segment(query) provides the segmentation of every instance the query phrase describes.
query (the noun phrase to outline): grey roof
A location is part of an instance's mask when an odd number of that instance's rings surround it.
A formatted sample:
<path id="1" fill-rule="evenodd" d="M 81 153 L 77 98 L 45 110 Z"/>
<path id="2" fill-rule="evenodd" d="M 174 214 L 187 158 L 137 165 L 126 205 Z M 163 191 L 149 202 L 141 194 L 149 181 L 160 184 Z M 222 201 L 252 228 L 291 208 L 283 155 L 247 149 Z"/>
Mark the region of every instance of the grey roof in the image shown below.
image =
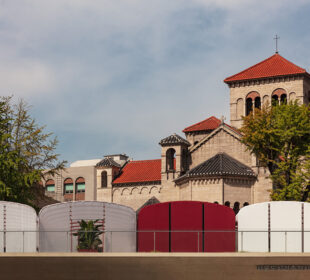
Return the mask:
<path id="1" fill-rule="evenodd" d="M 111 167 L 113 166 L 120 167 L 120 164 L 116 163 L 112 158 L 106 157 L 98 163 L 97 162 L 96 167 Z"/>
<path id="2" fill-rule="evenodd" d="M 247 166 L 233 158 L 224 153 L 219 153 L 211 158 L 190 170 L 183 176 L 191 177 L 200 176 L 240 176 L 255 177 L 255 174 L 251 168 Z"/>
<path id="3" fill-rule="evenodd" d="M 144 207 L 155 204 L 160 203 L 160 202 L 157 198 L 153 196 L 152 198 L 151 198 L 140 207 L 136 212 L 137 213 L 139 213 Z"/>
<path id="4" fill-rule="evenodd" d="M 176 134 L 173 134 L 161 140 L 159 143 L 161 146 L 170 145 L 175 145 L 183 144 L 189 146 L 191 145 L 187 140 Z"/>

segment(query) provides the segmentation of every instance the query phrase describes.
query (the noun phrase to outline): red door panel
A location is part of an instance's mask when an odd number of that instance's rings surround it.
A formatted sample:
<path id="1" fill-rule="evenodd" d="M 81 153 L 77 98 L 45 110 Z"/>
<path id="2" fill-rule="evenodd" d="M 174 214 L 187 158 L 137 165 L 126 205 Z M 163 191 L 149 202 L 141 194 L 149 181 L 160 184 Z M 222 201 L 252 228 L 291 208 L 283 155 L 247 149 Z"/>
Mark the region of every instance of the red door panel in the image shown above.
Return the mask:
<path id="1" fill-rule="evenodd" d="M 160 203 L 145 207 L 139 212 L 138 217 L 137 227 L 138 231 L 137 237 L 138 245 L 138 252 L 150 252 L 154 251 L 165 252 L 169 252 L 169 203 Z M 150 231 L 152 232 L 139 232 L 144 231 Z M 164 230 L 166 232 L 160 232 Z"/>
<path id="2" fill-rule="evenodd" d="M 179 202 L 171 202 L 171 252 L 193 252 L 202 251 L 202 212 L 202 202 L 184 201 Z M 173 232 L 175 231 L 195 231 L 193 232 Z M 200 233 L 196 232 L 200 230 Z"/>
<path id="3" fill-rule="evenodd" d="M 204 237 L 204 246 L 205 252 L 235 252 L 235 216 L 234 212 L 231 208 L 224 206 L 216 204 L 210 203 L 204 203 L 204 226 L 205 230 Z M 224 232 L 207 232 L 210 231 L 218 231 L 216 230 Z"/>

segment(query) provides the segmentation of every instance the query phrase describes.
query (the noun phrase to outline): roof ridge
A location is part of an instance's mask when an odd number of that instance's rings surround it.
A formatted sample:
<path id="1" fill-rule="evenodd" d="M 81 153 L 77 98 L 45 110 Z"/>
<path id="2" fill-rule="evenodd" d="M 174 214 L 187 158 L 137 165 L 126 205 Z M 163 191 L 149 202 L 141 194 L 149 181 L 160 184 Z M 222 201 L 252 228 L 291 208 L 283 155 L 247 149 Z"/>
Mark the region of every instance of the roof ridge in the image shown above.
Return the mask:
<path id="1" fill-rule="evenodd" d="M 161 159 L 149 159 L 145 160 L 133 160 L 127 161 L 130 163 L 144 162 L 149 161 L 161 161 Z"/>
<path id="2" fill-rule="evenodd" d="M 304 71 L 304 73 L 307 73 L 306 69 L 299 66 L 288 60 L 279 54 L 277 53 L 276 53 L 271 56 L 249 67 L 235 74 L 224 79 L 224 82 L 228 82 L 235 77 L 244 73 L 264 63 L 265 63 L 275 57 L 278 57 L 283 61 L 287 63 L 289 63 L 296 67 L 300 70 Z"/>
<path id="3" fill-rule="evenodd" d="M 224 78 L 224 83 L 227 79 L 228 80 L 240 74 L 244 73 L 244 72 L 254 68 L 255 67 L 269 60 L 275 56 L 278 55 L 281 57 L 282 57 L 282 56 L 276 53 L 269 57 L 249 67 L 233 75 L 228 77 L 225 80 Z"/>
<path id="4" fill-rule="evenodd" d="M 220 122 L 221 120 L 214 116 L 211 116 L 201 121 L 187 127 L 182 130 L 182 132 L 184 132 L 189 129 L 193 127 L 201 124 L 202 123 L 207 121 L 211 119 L 215 119 L 215 120 Z"/>

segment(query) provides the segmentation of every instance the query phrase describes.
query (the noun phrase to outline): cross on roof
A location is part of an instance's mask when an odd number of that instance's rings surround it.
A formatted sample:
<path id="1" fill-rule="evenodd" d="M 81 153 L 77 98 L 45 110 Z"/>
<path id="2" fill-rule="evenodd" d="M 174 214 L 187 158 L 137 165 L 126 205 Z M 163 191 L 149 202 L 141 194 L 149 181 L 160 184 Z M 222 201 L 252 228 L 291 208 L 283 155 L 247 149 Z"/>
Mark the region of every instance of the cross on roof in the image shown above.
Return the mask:
<path id="1" fill-rule="evenodd" d="M 276 42 L 276 52 L 274 53 L 278 53 L 278 40 L 281 38 L 276 34 L 274 38 L 273 38 Z"/>

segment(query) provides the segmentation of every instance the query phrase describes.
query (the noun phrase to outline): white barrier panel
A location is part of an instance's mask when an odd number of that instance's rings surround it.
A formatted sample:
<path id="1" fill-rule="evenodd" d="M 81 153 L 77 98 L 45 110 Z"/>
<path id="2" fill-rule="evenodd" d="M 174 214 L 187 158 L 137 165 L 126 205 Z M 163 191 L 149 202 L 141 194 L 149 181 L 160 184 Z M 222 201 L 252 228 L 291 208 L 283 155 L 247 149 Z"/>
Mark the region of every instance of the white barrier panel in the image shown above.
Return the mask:
<path id="1" fill-rule="evenodd" d="M 268 203 L 261 203 L 247 206 L 241 209 L 236 217 L 238 224 L 238 251 L 255 252 L 268 252 L 268 219 L 265 217 L 268 217 Z"/>
<path id="2" fill-rule="evenodd" d="M 79 221 L 83 220 L 87 221 L 92 220 L 98 220 L 98 223 L 101 223 L 104 232 L 101 237 L 103 244 L 104 251 L 111 252 L 123 251 L 132 252 L 136 250 L 136 239 L 135 234 L 130 232 L 135 230 L 136 226 L 136 218 L 134 210 L 128 207 L 116 204 L 94 201 L 79 201 L 73 202 L 59 203 L 47 206 L 42 209 L 39 214 L 39 221 L 40 237 L 39 250 L 42 252 L 66 252 L 77 251 L 77 237 L 71 234 L 75 232 L 79 229 Z M 113 232 L 111 231 L 124 231 L 122 232 Z"/>
<path id="3" fill-rule="evenodd" d="M 304 252 L 310 252 L 310 203 L 304 203 Z"/>
<path id="4" fill-rule="evenodd" d="M 280 201 L 278 202 L 268 202 L 250 205 L 241 209 L 237 215 L 238 227 L 238 251 L 255 252 L 285 252 L 310 252 L 310 233 L 304 232 L 305 231 L 310 230 L 310 208 L 309 203 L 286 201 Z"/>
<path id="5" fill-rule="evenodd" d="M 303 203 L 299 202 L 287 201 L 281 201 L 277 202 L 271 202 L 270 205 L 270 252 L 302 252 L 302 208 Z"/>
<path id="6" fill-rule="evenodd" d="M 105 229 L 107 232 L 105 236 L 105 241 L 104 252 L 136 252 L 136 213 L 130 208 L 124 206 L 120 207 L 116 204 L 106 204 L 106 212 Z"/>
<path id="7" fill-rule="evenodd" d="M 35 210 L 31 207 L 27 205 L 12 202 L 0 201 L 0 252 L 4 252 L 4 248 L 6 252 L 36 252 L 37 242 L 37 216 Z"/>

